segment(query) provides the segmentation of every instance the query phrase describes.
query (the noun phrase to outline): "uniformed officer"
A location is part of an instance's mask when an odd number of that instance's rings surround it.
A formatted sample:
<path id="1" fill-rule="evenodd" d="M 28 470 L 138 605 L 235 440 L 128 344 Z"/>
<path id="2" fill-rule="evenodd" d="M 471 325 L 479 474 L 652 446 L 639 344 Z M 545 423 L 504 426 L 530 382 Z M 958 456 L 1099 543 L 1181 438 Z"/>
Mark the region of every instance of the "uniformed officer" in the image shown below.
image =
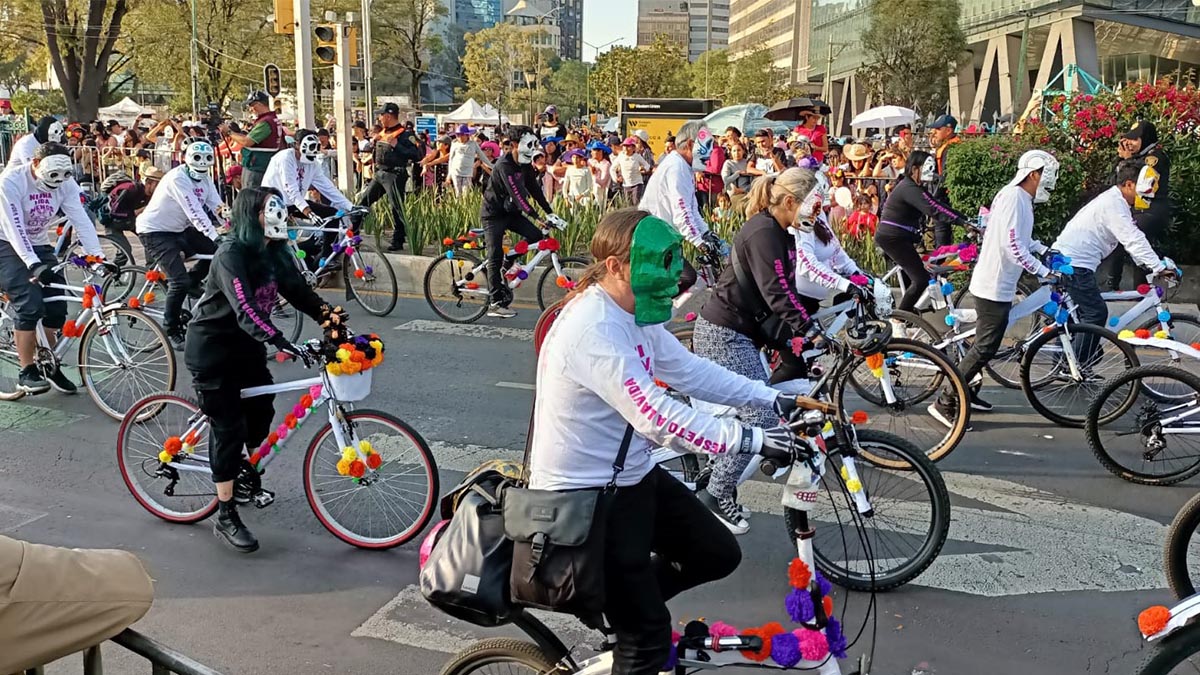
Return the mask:
<path id="1" fill-rule="evenodd" d="M 399 118 L 400 110 L 396 103 L 387 102 L 376 112 L 382 129 L 376 140 L 374 152 L 374 176 L 359 198 L 359 204 L 368 207 L 386 195 L 393 215 L 395 227 L 388 251 L 402 251 L 406 238 L 405 223 L 401 207 L 409 177 L 409 165 L 420 158 L 417 140 L 410 126 L 401 124 Z"/>
<path id="2" fill-rule="evenodd" d="M 1172 208 L 1169 190 L 1170 159 L 1158 142 L 1157 130 L 1153 123 L 1144 120 L 1136 122 L 1122 137 L 1118 148 L 1119 163 L 1131 158 L 1144 160 L 1145 164 L 1155 169 L 1159 175 L 1158 189 L 1147 210 L 1134 212 L 1134 219 L 1155 250 L 1159 250 L 1170 223 Z M 1133 266 L 1132 261 L 1122 247 L 1118 247 L 1103 263 L 1108 268 L 1107 290 L 1118 290 L 1126 264 Z"/>

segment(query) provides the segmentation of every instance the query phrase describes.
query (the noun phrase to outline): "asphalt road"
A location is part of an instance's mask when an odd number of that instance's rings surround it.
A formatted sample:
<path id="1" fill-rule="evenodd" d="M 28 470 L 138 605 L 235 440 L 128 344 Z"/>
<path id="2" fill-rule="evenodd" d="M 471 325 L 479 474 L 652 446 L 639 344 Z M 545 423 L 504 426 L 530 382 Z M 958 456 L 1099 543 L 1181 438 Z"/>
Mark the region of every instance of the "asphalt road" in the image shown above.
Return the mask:
<path id="1" fill-rule="evenodd" d="M 437 614 L 415 596 L 417 545 L 380 553 L 354 550 L 328 534 L 311 514 L 300 488 L 299 456 L 282 458 L 266 476 L 279 498 L 269 509 L 245 511 L 263 549 L 247 557 L 221 547 L 207 523 L 181 527 L 156 520 L 137 505 L 119 479 L 113 445 L 118 424 L 100 415 L 85 396 L 69 398 L 53 393 L 0 407 L 0 532 L 37 542 L 77 547 L 119 547 L 140 554 L 156 579 L 156 605 L 136 628 L 226 673 L 436 673 L 451 653 L 475 639 L 504 633 L 479 629 Z M 1137 487 L 1108 475 L 1090 455 L 1080 431 L 1052 427 L 1024 407 L 1018 392 L 990 391 L 998 412 L 976 416 L 975 430 L 941 467 L 955 500 L 951 540 L 935 565 L 911 585 L 878 597 L 878 623 L 851 652 L 859 654 L 875 630 L 875 673 L 907 675 L 918 673 L 995 675 L 1130 672 L 1143 655 L 1134 619 L 1143 607 L 1169 600 L 1160 559 L 1166 524 L 1194 490 L 1194 481 L 1170 488 Z M 420 299 L 402 299 L 391 317 L 375 319 L 356 312 L 353 325 L 377 331 L 388 339 L 388 360 L 377 374 L 370 404 L 407 420 L 436 448 L 445 487 L 484 458 L 522 449 L 532 397 L 533 354 L 529 336 L 537 311 L 527 310 L 509 322 L 487 319 L 472 327 L 439 323 Z M 681 597 L 671 606 L 677 620 L 704 617 L 746 627 L 784 618 L 785 564 L 793 556 L 781 517 L 756 512 L 751 531 L 741 539 L 745 562 L 732 577 Z M 776 511 L 775 488 L 764 482 L 751 491 L 756 509 Z M 111 672 L 146 671 L 112 647 L 105 652 Z M 564 637 L 586 651 L 597 639 L 563 623 Z M 299 367 L 279 367 L 277 378 L 299 375 Z M 74 661 L 51 672 L 79 672 Z M 852 596 L 856 608 L 866 596 Z"/>

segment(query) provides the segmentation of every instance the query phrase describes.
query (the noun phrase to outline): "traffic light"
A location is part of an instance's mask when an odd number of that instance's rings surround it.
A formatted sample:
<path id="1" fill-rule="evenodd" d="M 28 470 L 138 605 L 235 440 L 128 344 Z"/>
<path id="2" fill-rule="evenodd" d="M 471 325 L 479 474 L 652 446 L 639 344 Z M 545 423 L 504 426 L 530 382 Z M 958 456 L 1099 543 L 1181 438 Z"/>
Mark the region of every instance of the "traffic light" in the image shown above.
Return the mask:
<path id="1" fill-rule="evenodd" d="M 315 30 L 315 35 L 317 39 L 315 51 L 318 60 L 324 64 L 335 64 L 337 60 L 336 38 L 337 39 L 337 24 L 319 24 Z"/>
<path id="2" fill-rule="evenodd" d="M 293 0 L 274 0 L 274 32 L 277 34 L 294 34 L 294 7 Z"/>

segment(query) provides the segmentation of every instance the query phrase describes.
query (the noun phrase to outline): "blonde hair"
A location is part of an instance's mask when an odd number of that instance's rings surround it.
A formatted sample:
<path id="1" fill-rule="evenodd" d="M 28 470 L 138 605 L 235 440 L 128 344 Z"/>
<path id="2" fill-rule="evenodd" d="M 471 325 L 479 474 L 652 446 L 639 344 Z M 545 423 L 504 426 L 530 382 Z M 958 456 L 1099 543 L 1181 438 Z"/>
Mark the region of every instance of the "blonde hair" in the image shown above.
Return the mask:
<path id="1" fill-rule="evenodd" d="M 814 171 L 794 167 L 789 168 L 778 174 L 761 176 L 754 180 L 747 198 L 746 214 L 748 218 L 762 211 L 766 211 L 781 204 L 784 198 L 791 195 L 797 202 L 805 197 L 817 183 Z"/>
<path id="2" fill-rule="evenodd" d="M 608 213 L 598 224 L 590 244 L 590 252 L 594 261 L 584 272 L 567 298 L 567 302 L 579 294 L 588 287 L 602 280 L 607 275 L 605 260 L 609 257 L 616 257 L 623 262 L 629 262 L 634 231 L 641 220 L 652 214 L 635 208 L 625 208 Z"/>

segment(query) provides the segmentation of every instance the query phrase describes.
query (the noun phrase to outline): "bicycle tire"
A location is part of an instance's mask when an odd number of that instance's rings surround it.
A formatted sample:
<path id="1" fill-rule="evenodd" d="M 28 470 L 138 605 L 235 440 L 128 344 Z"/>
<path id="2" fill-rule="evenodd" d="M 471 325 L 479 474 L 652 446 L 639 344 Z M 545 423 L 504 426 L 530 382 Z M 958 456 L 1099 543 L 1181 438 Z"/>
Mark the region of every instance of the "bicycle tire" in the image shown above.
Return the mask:
<path id="1" fill-rule="evenodd" d="M 131 296 L 136 288 L 139 293 L 139 301 L 144 301 L 144 293 L 151 289 L 157 290 L 157 285 L 145 280 L 146 268 L 134 265 L 122 267 L 119 275 L 107 277 L 102 284 L 102 295 L 106 302 L 111 302 L 125 303 Z"/>
<path id="2" fill-rule="evenodd" d="M 552 262 L 540 276 L 537 287 L 537 297 L 540 310 L 544 311 L 548 307 L 565 298 L 569 289 L 560 288 L 557 284 L 557 273 Z M 592 264 L 589 259 L 581 257 L 566 257 L 559 259 L 559 263 L 565 273 L 570 269 L 578 270 L 573 274 L 565 274 L 571 282 L 577 282 L 582 276 L 582 271 Z"/>
<path id="3" fill-rule="evenodd" d="M 1132 346 L 1118 339 L 1116 335 L 1104 328 L 1087 324 L 1058 325 L 1053 329 L 1043 333 L 1030 343 L 1021 363 L 1021 379 L 1022 389 L 1028 401 L 1037 412 L 1058 425 L 1073 428 L 1082 428 L 1086 425 L 1088 405 L 1083 406 L 1082 411 L 1075 414 L 1069 414 L 1053 409 L 1037 394 L 1038 390 L 1046 391 L 1046 387 L 1059 379 L 1055 376 L 1038 376 L 1035 384 L 1031 372 L 1035 361 L 1039 361 L 1037 353 L 1047 345 L 1054 343 L 1065 334 L 1069 336 L 1073 333 L 1092 334 L 1098 341 L 1111 343 L 1110 349 L 1114 348 L 1120 352 L 1124 361 L 1121 367 L 1123 373 L 1139 367 L 1137 356 Z M 1057 371 L 1061 366 L 1062 356 L 1049 361 L 1051 371 Z M 1097 345 L 1096 353 L 1102 355 L 1107 348 Z M 1086 399 L 1089 404 L 1098 392 L 1091 392 Z M 1097 421 L 1102 425 L 1111 420 L 1110 416 Z M 1134 397 L 1137 393 L 1131 388 L 1129 396 Z"/>
<path id="4" fill-rule="evenodd" d="M 1002 344 L 996 355 L 984 365 L 984 370 L 992 380 L 1006 388 L 1013 389 L 1021 389 L 1019 373 L 1021 360 L 1023 356 L 1022 347 L 1034 334 L 1050 322 L 1050 318 L 1040 311 L 1029 316 L 1030 328 L 1023 335 L 1018 333 L 1008 337 L 1006 330 L 1006 344 Z M 1022 277 L 1017 283 L 1017 291 L 1013 301 L 1014 306 L 1038 290 L 1040 286 Z M 973 303 L 974 296 L 969 294 L 968 285 L 955 290 L 952 301 L 956 308 L 969 308 Z M 965 348 L 970 349 L 968 343 Z M 969 297 L 973 302 L 968 302 Z"/>
<path id="5" fill-rule="evenodd" d="M 1169 587 L 1178 600 L 1182 600 L 1196 593 L 1195 583 L 1190 574 L 1187 558 L 1188 548 L 1194 534 L 1200 526 L 1200 493 L 1192 497 L 1179 511 L 1171 522 L 1164 545 L 1164 565 Z M 1200 570 L 1200 561 L 1196 562 Z"/>
<path id="6" fill-rule="evenodd" d="M 966 435 L 970 417 L 970 408 L 966 405 L 959 405 L 952 426 L 948 429 L 929 415 L 927 403 L 948 386 L 951 394 L 958 401 L 969 401 L 966 382 L 953 363 L 942 351 L 926 344 L 904 339 L 892 339 L 885 352 L 885 368 L 890 368 L 888 354 L 894 352 L 908 353 L 932 363 L 940 373 L 914 396 L 901 398 L 889 405 L 881 397 L 854 380 L 854 371 L 865 364 L 865 358 L 857 356 L 848 371 L 839 380 L 832 383 L 832 399 L 844 412 L 853 409 L 846 401 L 846 391 L 852 390 L 876 408 L 868 411 L 867 425 L 878 424 L 880 429 L 914 441 L 932 461 L 940 461 L 952 452 Z M 901 468 L 867 452 L 862 452 L 863 458 L 870 463 L 886 468 Z M 928 415 L 931 419 L 922 421 L 917 417 L 908 415 L 911 410 L 920 415 Z M 915 440 L 909 437 L 918 434 L 922 435 Z M 860 429 L 871 428 L 859 424 Z"/>
<path id="7" fill-rule="evenodd" d="M 318 430 L 309 444 L 304 461 L 304 489 L 311 509 L 318 520 L 327 530 L 343 541 L 359 548 L 381 550 L 401 545 L 417 537 L 433 517 L 439 496 L 439 474 L 433 454 L 423 437 L 403 420 L 383 411 L 362 409 L 345 414 L 344 418 L 355 427 L 360 421 L 373 420 L 391 426 L 407 437 L 416 451 L 428 485 L 421 511 L 409 526 L 398 533 L 387 537 L 370 537 L 360 536 L 340 523 L 323 502 L 320 495 L 324 490 L 313 483 L 318 451 L 324 439 L 332 433 L 332 427 L 328 422 Z M 344 485 L 352 479 L 338 475 L 335 467 L 343 449 L 338 446 L 328 458 L 330 484 Z M 392 447 L 377 447 L 384 460 L 380 472 L 393 461 Z M 379 498 L 372 496 L 372 505 L 379 508 Z M 354 491 L 369 489 L 369 485 L 360 484 Z M 371 444 L 379 445 L 375 439 Z"/>
<path id="8" fill-rule="evenodd" d="M 1200 624 L 1192 623 L 1179 629 L 1174 633 L 1160 640 L 1145 659 L 1137 671 L 1138 675 L 1165 675 L 1174 671 L 1175 667 L 1183 663 L 1195 655 L 1200 655 Z M 1193 668 L 1200 668 L 1200 659 L 1196 659 Z"/>
<path id="9" fill-rule="evenodd" d="M 27 394 L 18 387 L 19 373 L 21 369 L 16 349 L 13 317 L 8 301 L 0 299 L 0 305 L 5 311 L 0 313 L 0 401 L 12 401 L 21 399 Z"/>
<path id="10" fill-rule="evenodd" d="M 950 495 L 940 472 L 929 458 L 913 443 L 893 434 L 867 429 L 857 431 L 861 456 L 869 445 L 882 450 L 885 445 L 888 451 L 903 458 L 909 465 L 908 470 L 892 474 L 880 473 L 905 478 L 916 477 L 922 485 L 931 507 L 925 539 L 916 554 L 906 560 L 889 573 L 875 574 L 857 572 L 835 565 L 827 547 L 820 546 L 822 528 L 810 524 L 817 532 L 813 539 L 814 561 L 819 569 L 830 581 L 850 590 L 880 592 L 895 589 L 915 579 L 934 562 L 948 538 L 951 506 Z M 830 464 L 822 480 L 826 485 L 826 494 L 839 493 L 853 508 L 849 493 L 840 475 Z M 800 527 L 800 511 L 784 507 L 784 522 L 791 539 L 795 542 L 795 533 Z M 871 480 L 865 469 L 860 473 L 865 491 L 872 492 Z M 883 509 L 872 499 L 872 506 L 876 507 L 873 514 L 866 518 L 875 523 Z M 839 527 L 838 534 L 830 539 L 841 540 L 845 546 L 845 535 Z M 871 550 L 890 557 L 883 549 L 872 546 Z M 830 452 L 830 459 L 840 454 L 837 450 Z M 869 470 L 869 466 L 860 467 Z"/>
<path id="11" fill-rule="evenodd" d="M 150 381 L 142 374 L 132 376 L 139 368 L 136 364 L 115 362 L 105 369 L 132 381 L 136 389 L 126 396 L 106 397 L 103 392 L 108 390 L 98 385 L 102 382 L 98 377 L 105 367 L 95 362 L 88 355 L 92 352 L 89 348 L 99 333 L 99 318 L 94 318 L 84 329 L 80 340 L 77 363 L 88 393 L 99 409 L 113 419 L 121 421 L 133 404 L 154 391 L 173 390 L 176 381 L 177 369 L 175 354 L 162 328 L 144 312 L 129 308 L 118 308 L 109 313 L 115 321 L 109 327 L 121 325 L 123 320 L 142 322 L 144 330 L 149 331 L 153 340 L 135 351 L 145 354 L 162 354 L 154 359 L 166 363 L 166 375 L 159 381 Z M 123 335 L 120 339 L 124 346 L 122 350 L 128 352 L 129 344 Z M 112 350 L 106 348 L 105 353 L 112 355 Z"/>
<path id="12" fill-rule="evenodd" d="M 152 515 L 169 522 L 187 524 L 198 522 L 212 515 L 218 507 L 216 492 L 211 480 L 211 474 L 207 474 L 205 481 L 212 494 L 211 500 L 206 506 L 186 512 L 176 511 L 154 501 L 151 495 L 138 484 L 129 472 L 130 467 L 126 455 L 131 454 L 130 445 L 136 440 L 134 430 L 140 430 L 140 435 L 145 439 L 163 442 L 167 439 L 152 439 L 141 427 L 150 420 L 157 418 L 168 405 L 177 404 L 195 414 L 200 414 L 199 406 L 193 398 L 177 393 L 164 391 L 149 395 L 136 402 L 122 421 L 117 434 L 116 449 L 118 467 L 125 485 L 137 502 Z M 152 463 L 157 460 L 151 453 L 157 450 L 158 446 L 148 446 L 141 461 L 132 462 L 144 466 L 147 461 Z M 153 408 L 153 414 L 139 414 L 143 408 Z M 207 439 L 201 441 L 206 444 Z M 198 472 L 185 472 L 189 474 Z"/>
<path id="13" fill-rule="evenodd" d="M 342 268 L 343 283 L 348 292 L 359 305 L 369 314 L 382 317 L 390 314 L 396 306 L 398 299 L 398 284 L 395 272 L 385 253 L 381 252 L 372 244 L 362 242 L 356 246 L 354 256 L 344 256 Z M 382 298 L 382 302 L 376 305 L 369 303 L 367 298 Z M 361 280 L 357 276 L 360 271 L 365 275 Z M 364 252 L 371 257 L 364 257 Z"/>
<path id="14" fill-rule="evenodd" d="M 441 675 L 469 675 L 482 667 L 495 664 L 508 664 L 530 668 L 535 675 L 549 674 L 561 672 L 539 646 L 526 641 L 509 638 L 490 638 L 475 643 L 458 653 L 441 669 Z"/>
<path id="15" fill-rule="evenodd" d="M 1111 382 L 1095 396 L 1089 408 L 1085 424 L 1085 435 L 1093 454 L 1106 470 L 1124 480 L 1137 484 L 1163 486 L 1175 484 L 1200 473 L 1200 455 L 1188 466 L 1168 474 L 1149 474 L 1142 468 L 1132 468 L 1121 462 L 1110 449 L 1105 447 L 1102 428 L 1116 423 L 1143 399 L 1143 414 L 1146 407 L 1159 404 L 1162 400 L 1140 382 L 1149 377 L 1162 377 L 1177 379 L 1200 396 L 1200 377 L 1174 366 L 1152 365 L 1139 367 L 1123 374 Z M 1125 398 L 1112 405 L 1108 400 L 1114 393 Z M 1129 387 L 1129 394 L 1118 393 L 1124 387 L 1136 381 L 1139 386 Z M 1125 434 L 1118 430 L 1113 435 L 1132 436 L 1133 432 Z"/>
<path id="16" fill-rule="evenodd" d="M 675 328 L 670 331 L 690 353 L 692 350 L 693 344 L 694 328 L 692 324 L 687 324 Z"/>
<path id="17" fill-rule="evenodd" d="M 942 333 L 938 328 L 918 314 L 902 310 L 894 310 L 888 318 L 905 324 L 910 327 L 904 335 L 894 335 L 893 337 L 913 340 L 934 345 L 941 341 Z"/>
<path id="18" fill-rule="evenodd" d="M 473 323 L 483 316 L 488 310 L 487 278 L 486 267 L 480 269 L 480 279 L 476 279 L 471 271 L 480 265 L 481 260 L 470 253 L 455 249 L 452 258 L 448 258 L 443 254 L 434 259 L 427 269 L 423 279 L 423 293 L 428 305 L 439 317 L 452 323 Z M 480 296 L 455 294 L 450 287 L 459 280 L 476 283 L 483 292 Z M 452 306 L 466 309 L 471 307 L 478 297 L 479 306 L 459 314 L 452 314 L 438 302 L 451 302 Z M 445 287 L 447 291 L 435 299 L 434 284 Z M 435 279 L 435 275 L 443 277 Z"/>

